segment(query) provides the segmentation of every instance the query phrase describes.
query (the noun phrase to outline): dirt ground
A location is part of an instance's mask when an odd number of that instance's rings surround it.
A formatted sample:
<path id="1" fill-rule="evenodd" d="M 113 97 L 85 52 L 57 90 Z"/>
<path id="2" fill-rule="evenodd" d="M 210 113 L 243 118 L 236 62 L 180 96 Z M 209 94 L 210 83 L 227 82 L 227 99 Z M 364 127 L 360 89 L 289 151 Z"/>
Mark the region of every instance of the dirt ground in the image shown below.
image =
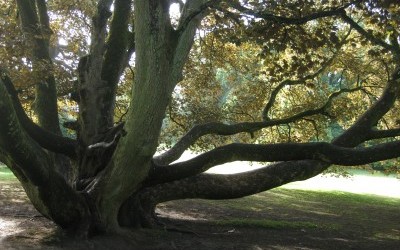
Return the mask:
<path id="1" fill-rule="evenodd" d="M 143 230 L 134 233 L 128 232 L 122 236 L 107 235 L 86 240 L 74 240 L 64 235 L 55 225 L 38 214 L 29 203 L 23 191 L 16 182 L 0 182 L 0 249 L 116 249 L 281 249 L 380 249 L 385 250 L 400 249 L 400 199 L 387 199 L 343 193 L 333 193 L 278 189 L 242 199 L 227 201 L 203 201 L 199 200 L 170 202 L 159 206 L 157 212 L 165 225 L 165 229 L 151 230 Z"/>

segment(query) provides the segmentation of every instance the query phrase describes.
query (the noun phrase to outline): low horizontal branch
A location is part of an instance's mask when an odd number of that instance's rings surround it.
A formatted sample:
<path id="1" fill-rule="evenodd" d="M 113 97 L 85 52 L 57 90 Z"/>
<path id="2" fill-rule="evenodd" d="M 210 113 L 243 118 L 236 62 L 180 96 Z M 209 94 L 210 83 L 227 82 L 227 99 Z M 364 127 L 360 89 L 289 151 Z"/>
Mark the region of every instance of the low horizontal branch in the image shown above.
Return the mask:
<path id="1" fill-rule="evenodd" d="M 239 198 L 265 191 L 280 186 L 293 181 L 298 181 L 310 178 L 318 174 L 327 168 L 330 164 L 317 161 L 308 160 L 306 161 L 301 161 L 283 162 L 272 164 L 262 168 L 246 172 L 229 175 L 215 174 L 207 174 L 205 173 L 172 182 L 160 184 L 152 187 L 146 188 L 141 195 L 144 200 L 152 199 L 153 205 L 163 202 L 180 199 L 200 198 L 217 200 Z"/>
<path id="2" fill-rule="evenodd" d="M 215 166 L 235 161 L 247 161 L 268 162 L 287 161 L 310 160 L 316 160 L 331 164 L 343 165 L 350 166 L 363 164 L 400 157 L 400 140 L 395 142 L 383 143 L 375 146 L 363 148 L 349 148 L 337 146 L 326 142 L 300 143 L 260 144 L 256 145 L 252 144 L 232 144 L 220 147 L 205 153 L 186 161 L 166 166 L 155 166 L 149 182 L 168 182 L 196 175 L 205 171 Z"/>

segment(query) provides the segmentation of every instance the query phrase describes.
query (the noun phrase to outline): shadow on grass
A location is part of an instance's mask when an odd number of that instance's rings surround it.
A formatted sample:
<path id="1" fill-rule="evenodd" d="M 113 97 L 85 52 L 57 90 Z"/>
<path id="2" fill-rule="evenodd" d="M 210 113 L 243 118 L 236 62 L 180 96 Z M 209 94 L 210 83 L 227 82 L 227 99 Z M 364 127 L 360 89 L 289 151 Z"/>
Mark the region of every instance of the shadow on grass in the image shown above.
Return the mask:
<path id="1" fill-rule="evenodd" d="M 400 244 L 400 225 L 399 221 L 400 199 L 369 195 L 362 195 L 343 192 L 313 191 L 295 190 L 278 188 L 273 190 L 248 197 L 239 199 L 222 201 L 194 200 L 170 202 L 160 205 L 158 210 L 166 223 L 186 228 L 196 228 L 201 232 L 208 234 L 230 235 L 233 242 L 240 242 L 255 243 L 261 249 L 294 249 L 304 247 L 308 249 L 397 249 Z M 201 219 L 196 221 L 195 217 Z"/>
<path id="2" fill-rule="evenodd" d="M 2 249 L 25 249 L 20 246 L 26 246 L 35 249 L 63 249 L 67 246 L 71 249 L 111 249 L 117 245 L 120 249 L 133 249 L 130 240 L 136 246 L 140 245 L 140 249 L 397 249 L 400 244 L 400 225 L 399 221 L 400 199 L 368 195 L 361 195 L 343 192 L 295 190 L 280 188 L 241 199 L 220 201 L 194 200 L 175 201 L 158 205 L 157 211 L 167 228 L 180 229 L 175 231 L 165 230 L 151 230 L 133 234 L 129 237 L 113 236 L 104 236 L 81 242 L 60 238 L 56 226 L 38 215 L 28 201 L 24 192 L 14 177 L 6 176 L 9 170 L 4 171 L 0 168 L 0 217 L 4 226 L 3 232 L 8 231 L 7 240 L 2 243 L 0 238 L 0 250 L 6 242 L 11 248 Z"/>

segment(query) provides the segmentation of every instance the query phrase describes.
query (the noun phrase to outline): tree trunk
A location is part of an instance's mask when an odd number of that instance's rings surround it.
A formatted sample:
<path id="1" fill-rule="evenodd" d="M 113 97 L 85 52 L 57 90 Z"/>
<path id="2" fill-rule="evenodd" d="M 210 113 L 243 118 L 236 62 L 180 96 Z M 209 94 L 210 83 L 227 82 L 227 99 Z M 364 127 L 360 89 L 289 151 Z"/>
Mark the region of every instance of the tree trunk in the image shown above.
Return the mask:
<path id="1" fill-rule="evenodd" d="M 118 228 L 118 214 L 121 206 L 132 194 L 136 192 L 147 175 L 151 165 L 151 161 L 157 147 L 159 134 L 171 93 L 175 84 L 170 77 L 172 48 L 171 39 L 173 30 L 170 26 L 168 8 L 162 1 L 155 0 L 149 1 L 135 1 L 135 16 L 136 72 L 131 101 L 127 121 L 124 128 L 128 133 L 120 139 L 112 159 L 96 186 L 96 193 L 100 217 L 107 228 Z"/>
<path id="2" fill-rule="evenodd" d="M 153 0 L 140 0 L 134 2 L 135 20 L 135 47 L 136 51 L 135 76 L 130 107 L 124 129 L 128 133 L 121 137 L 110 162 L 96 179 L 88 194 L 95 196 L 100 219 L 103 225 L 111 231 L 119 227 L 119 223 L 133 225 L 142 225 L 151 224 L 152 212 L 149 205 L 136 197 L 137 192 L 143 187 L 143 183 L 148 176 L 149 170 L 153 166 L 152 159 L 157 147 L 163 120 L 174 88 L 181 78 L 183 67 L 192 45 L 196 28 L 201 17 L 193 17 L 181 30 L 173 30 L 169 15 L 169 5 L 167 1 Z M 123 222 L 124 218 L 128 218 L 127 213 L 122 211 L 127 211 L 127 206 L 132 210 L 137 211 L 142 215 L 136 216 L 129 221 Z M 186 11 L 192 11 L 199 7 L 203 1 L 198 1 L 190 5 Z M 129 199 L 134 204 L 129 204 Z"/>

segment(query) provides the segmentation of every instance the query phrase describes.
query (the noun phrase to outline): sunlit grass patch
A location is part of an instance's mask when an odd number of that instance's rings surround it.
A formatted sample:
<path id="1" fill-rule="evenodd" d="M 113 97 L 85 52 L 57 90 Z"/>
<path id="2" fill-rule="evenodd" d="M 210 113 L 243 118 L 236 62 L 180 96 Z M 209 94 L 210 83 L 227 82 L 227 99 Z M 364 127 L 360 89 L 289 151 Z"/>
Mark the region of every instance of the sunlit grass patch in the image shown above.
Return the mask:
<path id="1" fill-rule="evenodd" d="M 322 191 L 300 190 L 295 190 L 282 188 L 274 189 L 274 192 L 290 195 L 292 199 L 299 199 L 302 201 L 329 201 L 334 201 L 337 203 L 345 203 L 351 205 L 351 204 L 362 203 L 373 205 L 378 205 L 382 206 L 391 205 L 400 205 L 400 199 L 393 197 L 388 197 L 371 194 L 358 194 L 349 192 L 341 191 Z"/>
<path id="2" fill-rule="evenodd" d="M 388 240 L 400 240 L 400 230 L 396 230 L 394 229 L 389 232 L 381 233 L 377 233 L 373 236 L 378 239 Z"/>
<path id="3" fill-rule="evenodd" d="M 6 167 L 2 165 L 0 165 L 0 181 L 12 181 L 16 180 L 16 178 L 12 172 Z"/>
<path id="4" fill-rule="evenodd" d="M 336 206 L 329 205 L 327 211 L 336 212 L 342 212 L 342 207 L 345 206 L 349 207 L 356 206 L 363 204 L 367 206 L 373 206 L 377 208 L 395 207 L 400 206 L 400 198 L 387 197 L 367 194 L 358 194 L 340 191 L 321 191 L 301 190 L 281 188 L 275 188 L 275 189 L 239 199 L 227 200 L 222 202 L 220 201 L 203 201 L 206 203 L 212 204 L 214 206 L 221 206 L 244 211 L 265 211 L 267 212 L 274 209 L 278 206 L 301 209 L 305 211 L 312 211 L 318 208 L 326 208 L 327 204 L 333 204 Z"/>

